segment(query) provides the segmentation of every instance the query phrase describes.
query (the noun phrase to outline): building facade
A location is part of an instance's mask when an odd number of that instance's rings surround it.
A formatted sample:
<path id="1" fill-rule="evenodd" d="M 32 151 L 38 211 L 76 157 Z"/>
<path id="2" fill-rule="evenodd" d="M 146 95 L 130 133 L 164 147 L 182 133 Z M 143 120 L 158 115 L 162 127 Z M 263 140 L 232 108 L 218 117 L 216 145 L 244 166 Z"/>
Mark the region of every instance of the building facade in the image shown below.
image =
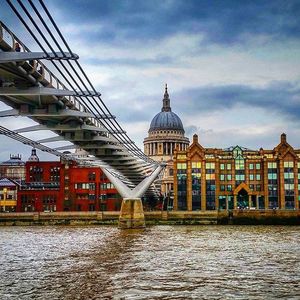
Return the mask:
<path id="1" fill-rule="evenodd" d="M 39 161 L 34 148 L 31 156 L 25 165 L 26 175 L 25 181 L 20 185 L 17 198 L 17 212 L 29 212 L 33 211 L 40 212 L 65 211 L 88 211 L 119 210 L 121 205 L 122 200 L 115 188 L 108 180 L 100 168 L 84 166 L 79 165 L 73 161 Z"/>
<path id="2" fill-rule="evenodd" d="M 7 178 L 15 180 L 24 180 L 25 178 L 25 163 L 22 159 L 21 155 L 12 155 L 11 153 L 9 160 L 5 161 L 0 164 L 0 178 Z"/>
<path id="3" fill-rule="evenodd" d="M 16 211 L 17 201 L 17 196 L 18 184 L 12 180 L 11 180 L 7 178 L 3 178 L 1 179 L 0 180 L 0 212 L 14 212 Z"/>
<path id="4" fill-rule="evenodd" d="M 175 149 L 178 149 L 185 152 L 189 145 L 189 139 L 184 136 L 185 132 L 182 122 L 178 115 L 173 112 L 170 105 L 170 98 L 168 93 L 168 89 L 166 84 L 161 112 L 155 115 L 151 122 L 148 132 L 148 136 L 144 140 L 144 153 L 156 161 L 163 161 L 167 163 L 162 179 L 162 186 L 161 190 L 163 194 L 173 191 L 173 157 Z"/>
<path id="5" fill-rule="evenodd" d="M 279 144 L 273 150 L 266 150 L 262 149 L 255 151 L 237 146 L 226 149 L 205 148 L 199 143 L 197 134 L 193 136 L 193 141 L 189 148 L 185 151 L 175 151 L 174 158 L 174 210 L 198 210 L 263 209 L 299 209 L 300 193 L 300 149 L 295 149 L 287 143 L 286 134 L 283 133 Z"/>

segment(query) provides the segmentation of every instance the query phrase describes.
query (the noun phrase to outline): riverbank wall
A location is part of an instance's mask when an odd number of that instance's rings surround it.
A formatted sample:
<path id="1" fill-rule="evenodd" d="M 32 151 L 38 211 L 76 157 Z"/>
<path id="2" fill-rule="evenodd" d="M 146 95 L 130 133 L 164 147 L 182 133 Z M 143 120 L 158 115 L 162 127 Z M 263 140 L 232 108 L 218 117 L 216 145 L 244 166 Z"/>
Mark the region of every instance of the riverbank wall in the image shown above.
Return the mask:
<path id="1" fill-rule="evenodd" d="M 220 224 L 224 225 L 228 224 L 237 225 L 258 225 L 262 224 L 269 225 L 300 225 L 300 210 L 233 210 L 231 211 L 158 211 L 144 212 L 145 215 L 146 225 L 199 225 Z M 8 213 L 0 213 L 0 226 L 15 226 L 38 225 L 118 225 L 119 212 L 104 211 L 106 212 L 48 212 Z"/>

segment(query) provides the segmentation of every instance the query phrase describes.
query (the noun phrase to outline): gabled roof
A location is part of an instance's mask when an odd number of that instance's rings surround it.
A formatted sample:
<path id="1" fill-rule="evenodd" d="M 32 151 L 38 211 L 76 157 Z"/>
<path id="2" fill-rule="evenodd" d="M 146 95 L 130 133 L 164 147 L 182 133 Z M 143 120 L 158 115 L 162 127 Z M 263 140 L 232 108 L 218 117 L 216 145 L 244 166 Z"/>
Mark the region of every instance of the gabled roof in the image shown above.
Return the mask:
<path id="1" fill-rule="evenodd" d="M 248 185 L 244 182 L 241 183 L 234 189 L 233 194 L 236 195 L 243 189 L 250 195 L 252 194 L 252 192 Z"/>
<path id="2" fill-rule="evenodd" d="M 16 184 L 12 182 L 12 181 L 7 178 L 3 178 L 1 179 L 0 180 L 0 187 L 15 187 L 16 185 Z"/>
<path id="3" fill-rule="evenodd" d="M 281 135 L 281 140 L 279 144 L 275 147 L 273 151 L 277 154 L 279 154 L 282 158 L 286 156 L 287 154 L 291 154 L 294 158 L 297 158 L 297 156 L 292 146 L 288 144 L 286 139 L 286 135 L 287 134 L 283 133 Z"/>

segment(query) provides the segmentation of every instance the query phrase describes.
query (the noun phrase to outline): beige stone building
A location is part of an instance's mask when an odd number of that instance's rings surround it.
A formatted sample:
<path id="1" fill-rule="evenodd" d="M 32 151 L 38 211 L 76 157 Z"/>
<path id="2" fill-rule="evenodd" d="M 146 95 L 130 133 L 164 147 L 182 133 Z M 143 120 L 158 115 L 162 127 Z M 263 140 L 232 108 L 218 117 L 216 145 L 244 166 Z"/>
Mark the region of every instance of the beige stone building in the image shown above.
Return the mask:
<path id="1" fill-rule="evenodd" d="M 178 115 L 173 112 L 170 105 L 170 98 L 168 93 L 168 89 L 166 84 L 161 112 L 155 115 L 151 122 L 147 137 L 144 140 L 144 153 L 156 161 L 165 161 L 167 165 L 162 178 L 162 193 L 166 195 L 173 191 L 173 155 L 176 148 L 181 151 L 185 151 L 189 145 L 189 139 L 184 136 L 185 132 L 182 122 Z"/>
<path id="2" fill-rule="evenodd" d="M 205 148 L 199 143 L 197 135 L 194 135 L 192 144 L 186 150 L 180 151 L 176 151 L 174 155 L 174 210 L 201 210 L 256 209 L 287 209 L 298 210 L 300 199 L 300 149 L 295 149 L 287 143 L 286 134 L 282 133 L 280 142 L 274 149 L 268 150 L 262 149 L 256 150 L 252 150 L 238 146 L 232 147 L 225 149 L 209 148 Z"/>

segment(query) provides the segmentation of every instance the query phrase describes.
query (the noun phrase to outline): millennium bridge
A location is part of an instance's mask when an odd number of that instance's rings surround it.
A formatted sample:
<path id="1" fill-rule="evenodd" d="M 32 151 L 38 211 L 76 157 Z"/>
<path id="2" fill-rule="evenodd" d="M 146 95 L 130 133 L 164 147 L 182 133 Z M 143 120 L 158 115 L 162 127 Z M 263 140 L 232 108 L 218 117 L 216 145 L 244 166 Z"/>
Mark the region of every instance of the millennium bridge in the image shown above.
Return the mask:
<path id="1" fill-rule="evenodd" d="M 35 42 L 34 49 L 39 49 L 32 51 L 0 20 L 0 100 L 11 108 L 0 112 L 0 118 L 23 116 L 35 121 L 36 125 L 12 130 L 0 125 L 0 133 L 25 144 L 46 152 L 62 157 L 63 159 L 78 160 L 83 163 L 101 167 L 106 176 L 115 186 L 123 199 L 119 222 L 121 228 L 143 227 L 145 223 L 141 198 L 146 193 L 153 195 L 158 193 L 157 187 L 153 184 L 164 168 L 164 164 L 156 162 L 145 155 L 130 138 L 110 111 L 79 62 L 79 56 L 73 52 L 43 1 L 13 1 L 7 0 L 8 5 L 25 28 L 28 34 Z M 51 132 L 56 134 L 39 140 L 30 139 L 21 134 L 42 131 L 46 134 Z M 67 150 L 82 149 L 88 154 L 86 158 L 80 159 Z M 50 146 L 60 141 L 67 141 L 67 145 L 56 147 Z"/>

